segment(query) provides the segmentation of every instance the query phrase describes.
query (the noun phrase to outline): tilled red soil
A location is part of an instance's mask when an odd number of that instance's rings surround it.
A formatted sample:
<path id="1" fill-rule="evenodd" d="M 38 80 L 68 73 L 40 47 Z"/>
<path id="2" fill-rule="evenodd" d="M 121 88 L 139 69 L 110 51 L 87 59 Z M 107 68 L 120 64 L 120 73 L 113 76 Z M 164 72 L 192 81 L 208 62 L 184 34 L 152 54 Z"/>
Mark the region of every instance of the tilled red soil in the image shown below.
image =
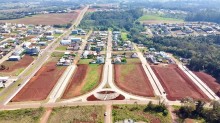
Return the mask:
<path id="1" fill-rule="evenodd" d="M 179 69 L 177 65 L 167 65 L 165 66 L 151 66 L 157 77 L 161 83 L 165 90 L 167 94 L 167 98 L 170 100 L 174 101 L 175 100 L 180 100 L 184 98 L 189 97 L 196 99 L 205 100 L 209 100 L 209 99 L 194 83 L 181 69 Z"/>
<path id="2" fill-rule="evenodd" d="M 70 81 L 70 82 L 67 87 L 62 97 L 63 99 L 67 99 L 72 97 L 77 96 L 80 94 L 78 91 L 76 93 L 76 87 L 79 86 L 80 86 L 84 79 L 86 75 L 88 69 L 88 65 L 84 64 L 79 64 L 81 65 L 78 65 L 76 72 L 75 72 Z"/>
<path id="3" fill-rule="evenodd" d="M 122 75 L 121 71 L 127 67 L 129 67 L 130 64 L 120 65 L 116 65 L 118 64 L 114 65 L 114 79 L 117 86 L 123 90 L 130 93 L 141 96 L 149 97 L 153 97 L 154 95 L 153 89 L 147 76 L 141 64 L 134 64 L 135 66 L 133 70 L 126 75 Z M 121 78 L 122 77 L 124 78 Z"/>
<path id="4" fill-rule="evenodd" d="M 63 73 L 65 71 L 66 67 L 58 67 L 56 66 L 56 62 L 50 62 L 45 65 L 36 73 L 34 77 L 31 78 L 31 79 L 22 89 L 12 100 L 12 102 L 32 101 L 38 101 L 46 99 L 49 94 L 57 82 L 60 77 Z"/>
<path id="5" fill-rule="evenodd" d="M 220 97 L 220 82 L 215 79 L 215 78 L 208 74 L 204 72 L 195 72 L 193 73 L 197 75 L 195 76 L 197 76 L 211 89 Z"/>
<path id="6" fill-rule="evenodd" d="M 11 72 L 12 72 L 17 69 L 26 67 L 31 64 L 34 60 L 34 58 L 32 56 L 26 55 L 19 61 L 6 61 L 1 64 L 2 65 L 3 65 L 7 68 L 3 70 L 0 70 L 0 72 L 6 72 L 4 73 Z"/>

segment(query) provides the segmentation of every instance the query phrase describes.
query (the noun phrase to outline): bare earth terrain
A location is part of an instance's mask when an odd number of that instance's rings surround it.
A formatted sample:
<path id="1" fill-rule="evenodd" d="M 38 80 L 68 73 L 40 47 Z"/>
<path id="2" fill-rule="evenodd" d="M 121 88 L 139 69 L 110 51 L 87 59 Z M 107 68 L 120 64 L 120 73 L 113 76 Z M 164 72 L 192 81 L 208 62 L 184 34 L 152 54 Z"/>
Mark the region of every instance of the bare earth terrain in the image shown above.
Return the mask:
<path id="1" fill-rule="evenodd" d="M 51 91 L 66 68 L 67 67 L 58 67 L 56 66 L 56 62 L 50 62 L 45 65 L 36 73 L 34 77 L 31 78 L 31 79 L 22 89 L 12 100 L 12 102 L 30 101 L 38 101 L 46 99 L 50 92 Z"/>
<path id="2" fill-rule="evenodd" d="M 170 100 L 180 100 L 184 98 L 189 97 L 196 99 L 207 100 L 209 100 L 209 98 L 200 90 L 186 74 L 176 65 L 170 65 L 162 66 L 157 65 L 159 66 L 151 66 L 156 75 L 160 81 L 162 85 L 167 93 L 167 98 Z"/>
<path id="3" fill-rule="evenodd" d="M 0 20 L 0 22 L 16 23 L 21 24 L 32 24 L 36 25 L 38 24 L 47 25 L 62 24 L 66 24 L 70 22 L 75 20 L 77 18 L 78 14 L 78 12 L 73 12 L 75 13 L 60 13 L 48 14 L 36 15 L 31 17 L 27 17 L 19 19 L 9 20 Z"/>

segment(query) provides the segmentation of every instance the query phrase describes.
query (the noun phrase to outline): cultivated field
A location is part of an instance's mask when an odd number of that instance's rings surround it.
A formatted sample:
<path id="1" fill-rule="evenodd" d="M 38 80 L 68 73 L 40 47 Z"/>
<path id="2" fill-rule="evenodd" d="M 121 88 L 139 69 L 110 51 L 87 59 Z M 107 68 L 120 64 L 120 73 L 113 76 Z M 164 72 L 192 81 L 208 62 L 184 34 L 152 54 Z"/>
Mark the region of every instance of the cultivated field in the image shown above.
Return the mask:
<path id="1" fill-rule="evenodd" d="M 77 106 L 75 107 L 67 107 L 53 108 L 53 110 L 49 118 L 48 123 L 103 123 L 104 121 L 104 117 L 105 107 L 103 106 Z"/>
<path id="2" fill-rule="evenodd" d="M 137 95 L 149 97 L 153 97 L 154 96 L 153 89 L 149 81 L 148 77 L 147 77 L 141 64 L 133 63 L 131 64 L 127 64 L 119 65 L 115 64 L 114 67 L 114 79 L 117 86 L 127 92 Z"/>
<path id="3" fill-rule="evenodd" d="M 220 82 L 215 79 L 215 78 L 210 75 L 207 74 L 203 72 L 194 72 L 194 74 L 196 74 L 202 81 L 206 83 L 207 86 L 208 84 L 208 88 L 209 86 L 211 90 L 212 89 L 220 98 Z"/>
<path id="4" fill-rule="evenodd" d="M 98 86 L 101 81 L 103 65 L 93 64 L 79 64 L 76 70 L 71 79 L 69 84 L 66 89 L 62 97 L 64 99 L 66 99 L 78 96 L 86 93 L 90 91 L 96 87 Z"/>
<path id="5" fill-rule="evenodd" d="M 59 67 L 56 66 L 56 62 L 49 62 L 41 68 L 35 75 L 35 76 L 31 78 L 31 79 L 22 89 L 12 100 L 12 102 L 30 101 L 38 101 L 46 99 L 49 94 L 57 82 L 60 77 L 63 73 L 65 71 L 66 67 L 59 66 Z"/>
<path id="6" fill-rule="evenodd" d="M 139 18 L 139 22 L 140 21 L 145 24 L 153 24 L 168 23 L 183 23 L 184 21 L 180 19 L 170 18 L 162 17 L 158 15 L 147 15 L 149 14 L 145 15 Z"/>
<path id="7" fill-rule="evenodd" d="M 170 100 L 180 100 L 184 98 L 189 97 L 196 99 L 207 100 L 209 100 L 209 98 L 200 90 L 186 74 L 180 69 L 179 69 L 177 65 L 168 65 L 164 66 L 160 65 L 162 66 L 151 66 L 157 77 L 159 79 L 167 94 L 167 98 Z"/>
<path id="8" fill-rule="evenodd" d="M 39 123 L 40 119 L 44 112 L 44 109 L 43 108 L 39 108 L 37 109 L 24 109 L 4 111 L 0 111 L 0 122 L 3 123 Z"/>
<path id="9" fill-rule="evenodd" d="M 45 14 L 39 15 L 35 15 L 31 17 L 27 17 L 19 19 L 9 20 L 0 20 L 0 22 L 16 23 L 21 24 L 32 24 L 36 25 L 38 24 L 47 25 L 62 24 L 66 24 L 70 22 L 75 20 L 77 18 L 78 14 L 78 12 L 73 12 L 75 13 L 62 13 L 56 14 L 58 13 L 50 14 Z"/>
<path id="10" fill-rule="evenodd" d="M 34 58 L 32 56 L 26 55 L 19 61 L 6 61 L 1 64 L 2 65 L 6 66 L 5 67 L 5 69 L 4 70 L 0 70 L 0 74 L 1 76 L 5 75 L 8 76 L 6 75 L 10 76 L 8 75 L 16 76 L 20 74 L 24 69 L 34 61 Z"/>

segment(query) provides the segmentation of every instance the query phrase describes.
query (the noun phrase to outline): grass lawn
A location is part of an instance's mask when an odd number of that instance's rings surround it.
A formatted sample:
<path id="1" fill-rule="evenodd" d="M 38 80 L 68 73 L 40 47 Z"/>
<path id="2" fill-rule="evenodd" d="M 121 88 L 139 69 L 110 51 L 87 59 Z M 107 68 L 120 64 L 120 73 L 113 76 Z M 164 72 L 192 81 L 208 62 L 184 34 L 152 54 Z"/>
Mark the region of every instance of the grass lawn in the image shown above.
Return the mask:
<path id="1" fill-rule="evenodd" d="M 121 75 L 120 80 L 123 82 L 125 82 L 126 78 L 124 77 L 126 76 L 131 73 L 133 73 L 131 72 L 135 69 L 136 65 L 135 64 L 131 64 L 130 65 L 126 65 L 126 67 L 123 67 L 122 71 L 121 69 Z"/>
<path id="2" fill-rule="evenodd" d="M 54 52 L 50 55 L 53 57 L 57 57 L 61 58 L 64 54 L 63 52 Z"/>
<path id="3" fill-rule="evenodd" d="M 180 19 L 170 18 L 162 17 L 158 15 L 153 15 L 148 14 L 144 15 L 137 20 L 141 21 L 154 20 L 168 21 L 178 21 L 182 22 L 184 21 Z"/>
<path id="4" fill-rule="evenodd" d="M 127 33 L 126 32 L 122 32 L 121 35 L 121 37 L 123 41 L 127 41 L 128 40 L 127 35 Z"/>
<path id="5" fill-rule="evenodd" d="M 127 59 L 127 64 L 132 64 L 141 63 L 140 59 L 138 58 L 127 58 L 126 61 Z"/>
<path id="6" fill-rule="evenodd" d="M 136 122 L 140 121 L 145 122 L 158 122 L 160 121 L 162 123 L 170 123 L 172 122 L 170 114 L 166 115 L 168 116 L 163 116 L 163 114 L 162 113 L 158 113 L 149 111 L 148 112 L 144 112 L 144 110 L 146 107 L 146 105 L 113 105 L 112 114 L 113 118 L 113 122 L 121 121 L 125 119 L 132 119 Z"/>
<path id="7" fill-rule="evenodd" d="M 58 50 L 65 51 L 67 48 L 67 46 L 60 45 L 54 50 Z"/>
<path id="8" fill-rule="evenodd" d="M 5 88 L 0 88 L 0 93 L 3 89 Z"/>
<path id="9" fill-rule="evenodd" d="M 11 72 L 7 73 L 2 73 L 4 72 L 0 73 L 0 76 L 8 76 L 12 75 L 13 76 L 17 76 L 22 73 L 25 69 L 26 68 L 21 68 L 17 69 Z"/>
<path id="10" fill-rule="evenodd" d="M 78 63 L 79 64 L 90 64 L 88 63 L 92 61 L 92 59 L 80 59 Z"/>
<path id="11" fill-rule="evenodd" d="M 5 111 L 0 111 L 0 122 L 3 123 L 37 123 L 41 120 L 40 119 L 44 112 L 44 109 L 43 108 L 39 108 L 37 109 L 21 109 L 17 110 Z"/>
<path id="12" fill-rule="evenodd" d="M 76 106 L 74 107 L 63 107 L 53 108 L 53 110 L 49 118 L 48 123 L 78 123 L 82 122 L 91 123 L 104 123 L 104 117 L 105 107 L 103 106 Z"/>
<path id="13" fill-rule="evenodd" d="M 100 83 L 100 78 L 102 75 L 100 74 L 103 74 L 99 71 L 102 71 L 99 69 L 102 69 L 102 65 L 96 64 L 90 64 L 88 69 L 89 69 L 87 73 L 86 77 L 84 81 L 85 81 L 85 85 L 83 87 L 81 91 L 81 93 L 85 93 L 92 90 L 93 89 Z"/>
<path id="14" fill-rule="evenodd" d="M 61 35 L 63 34 L 54 34 L 53 36 L 56 38 L 60 36 Z"/>

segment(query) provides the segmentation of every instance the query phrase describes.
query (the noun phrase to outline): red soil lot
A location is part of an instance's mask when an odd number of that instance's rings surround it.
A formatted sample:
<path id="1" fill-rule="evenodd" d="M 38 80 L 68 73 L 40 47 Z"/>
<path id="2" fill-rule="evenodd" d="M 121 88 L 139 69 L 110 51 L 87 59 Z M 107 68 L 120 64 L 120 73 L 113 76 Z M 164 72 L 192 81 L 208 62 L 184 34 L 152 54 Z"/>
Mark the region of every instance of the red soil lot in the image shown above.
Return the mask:
<path id="1" fill-rule="evenodd" d="M 30 101 L 38 101 L 46 99 L 49 94 L 66 68 L 67 67 L 58 67 L 56 66 L 56 62 L 50 62 L 45 65 L 36 73 L 34 77 L 31 78 L 31 79 L 22 89 L 12 100 L 12 102 Z"/>
<path id="2" fill-rule="evenodd" d="M 82 65 L 78 65 L 76 72 L 74 74 L 71 79 L 69 84 L 68 84 L 67 88 L 64 93 L 62 97 L 63 99 L 67 99 L 72 97 L 80 95 L 79 91 L 76 90 L 76 87 L 81 85 L 81 84 L 86 76 L 87 71 L 88 69 L 88 65 L 84 64 L 80 64 Z"/>
<path id="3" fill-rule="evenodd" d="M 210 99 L 200 90 L 186 74 L 180 69 L 179 69 L 177 65 L 168 65 L 166 66 L 151 66 L 157 77 L 161 83 L 164 88 L 166 93 L 167 93 L 167 98 L 172 101 L 179 100 L 184 99 L 182 98 L 190 97 L 196 99 L 204 100 L 206 101 Z"/>
<path id="4" fill-rule="evenodd" d="M 34 58 L 32 56 L 26 55 L 19 61 L 6 61 L 1 64 L 1 65 L 5 65 L 6 69 L 4 70 L 0 70 L 0 72 L 7 72 L 5 73 L 9 72 L 12 72 L 17 69 L 26 67 L 31 64 L 34 60 Z"/>
<path id="5" fill-rule="evenodd" d="M 37 24 L 47 25 L 64 24 L 70 23 L 71 21 L 75 21 L 75 20 L 77 17 L 79 13 L 80 12 L 75 12 L 71 13 L 59 13 L 43 14 L 35 15 L 31 17 L 27 17 L 18 19 L 8 20 L 0 20 L 0 22 L 16 23 L 19 24 L 26 24 L 26 25 L 30 24 L 39 25 Z"/>
<path id="6" fill-rule="evenodd" d="M 88 64 L 79 64 L 78 66 L 77 64 L 77 69 L 75 73 L 73 75 L 62 97 L 62 99 L 67 99 L 82 95 L 83 94 L 85 93 L 82 92 L 81 91 L 85 84 L 87 84 L 86 80 L 87 74 L 87 73 L 91 71 L 91 69 Z M 101 75 L 98 82 L 101 82 L 102 78 L 102 75 L 103 65 L 99 65 L 98 69 L 99 75 Z"/>
<path id="7" fill-rule="evenodd" d="M 200 78 L 207 86 L 211 89 L 220 97 L 220 83 L 219 85 L 220 82 L 215 79 L 215 78 L 208 74 L 204 72 L 194 72 L 194 74 Z"/>
<path id="8" fill-rule="evenodd" d="M 117 65 L 114 65 L 114 79 L 117 86 L 123 90 L 130 93 L 141 96 L 150 97 L 154 97 L 154 92 L 149 80 L 141 64 L 133 64 L 131 65 L 135 65 L 134 69 L 126 75 L 122 75 L 121 71 L 130 65 L 132 64 L 119 65 L 115 64 Z M 119 78 L 123 76 L 124 77 L 124 81 L 121 79 Z"/>

